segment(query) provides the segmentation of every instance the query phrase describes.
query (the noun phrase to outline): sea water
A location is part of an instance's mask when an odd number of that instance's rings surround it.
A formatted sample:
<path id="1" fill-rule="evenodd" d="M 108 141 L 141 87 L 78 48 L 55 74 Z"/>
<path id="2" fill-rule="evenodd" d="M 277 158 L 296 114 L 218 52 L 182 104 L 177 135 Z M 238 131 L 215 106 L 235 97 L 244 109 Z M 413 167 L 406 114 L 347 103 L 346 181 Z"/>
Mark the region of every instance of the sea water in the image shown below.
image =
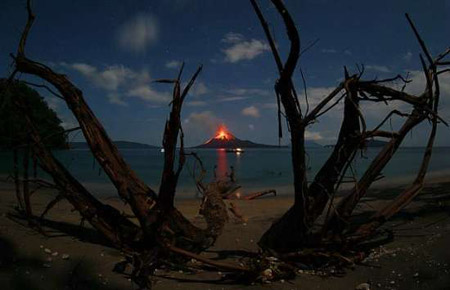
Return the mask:
<path id="1" fill-rule="evenodd" d="M 242 186 L 242 193 L 275 188 L 282 194 L 290 194 L 292 182 L 292 165 L 290 148 L 247 149 L 242 153 L 238 154 L 216 149 L 186 149 L 186 152 L 195 151 L 200 158 L 207 173 L 204 178 L 205 182 L 218 178 L 227 178 L 233 169 L 238 184 Z M 75 176 L 96 196 L 116 196 L 116 191 L 103 171 L 93 157 L 89 150 L 59 150 L 52 152 L 69 170 Z M 163 153 L 158 149 L 127 149 L 120 150 L 123 156 L 133 170 L 150 186 L 157 191 L 160 182 L 163 165 Z M 423 154 L 425 148 L 411 148 L 405 147 L 399 149 L 394 157 L 382 172 L 388 181 L 403 177 L 412 177 L 419 168 Z M 192 156 L 188 156 L 180 178 L 177 193 L 178 198 L 192 198 L 196 196 L 195 179 L 200 174 L 200 165 Z M 308 179 L 311 180 L 332 152 L 332 148 L 307 148 L 307 155 Z M 438 147 L 433 150 L 429 173 L 450 172 L 450 147 Z M 353 172 L 346 175 L 350 177 L 361 175 L 381 148 L 369 148 L 364 152 L 360 152 L 352 165 Z M 12 152 L 0 152 L 0 175 L 4 177 L 10 174 L 12 166 Z M 43 172 L 37 172 L 40 177 L 49 178 Z M 175 167 L 179 166 L 177 160 Z"/>

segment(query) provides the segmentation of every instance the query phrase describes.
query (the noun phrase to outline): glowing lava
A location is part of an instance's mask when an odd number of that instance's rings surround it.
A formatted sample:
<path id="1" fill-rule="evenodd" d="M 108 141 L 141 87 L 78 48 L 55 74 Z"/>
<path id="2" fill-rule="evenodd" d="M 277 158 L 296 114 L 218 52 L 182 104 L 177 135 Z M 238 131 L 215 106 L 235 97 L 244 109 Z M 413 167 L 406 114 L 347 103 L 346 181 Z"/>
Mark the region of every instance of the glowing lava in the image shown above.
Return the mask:
<path id="1" fill-rule="evenodd" d="M 218 129 L 215 137 L 214 137 L 215 139 L 224 140 L 229 140 L 233 139 L 231 134 L 228 132 L 227 128 L 223 125 L 221 125 Z"/>

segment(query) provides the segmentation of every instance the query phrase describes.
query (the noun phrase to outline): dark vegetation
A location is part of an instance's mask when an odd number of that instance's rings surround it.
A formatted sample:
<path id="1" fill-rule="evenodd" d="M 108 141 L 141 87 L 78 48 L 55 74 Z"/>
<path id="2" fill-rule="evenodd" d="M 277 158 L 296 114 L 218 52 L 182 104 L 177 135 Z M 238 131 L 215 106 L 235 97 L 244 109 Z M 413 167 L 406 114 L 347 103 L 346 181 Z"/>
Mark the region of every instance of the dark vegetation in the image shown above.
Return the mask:
<path id="1" fill-rule="evenodd" d="M 159 147 L 141 143 L 125 141 L 115 141 L 113 142 L 116 147 L 120 149 L 152 149 L 159 148 Z M 70 142 L 68 146 L 72 149 L 89 149 L 89 145 L 85 142 Z"/>
<path id="2" fill-rule="evenodd" d="M 58 117 L 56 113 L 50 108 L 38 92 L 28 86 L 23 82 L 17 81 L 10 85 L 6 91 L 7 79 L 0 79 L 0 112 L 1 116 L 0 121 L 0 149 L 12 149 L 25 144 L 18 144 L 25 140 L 28 133 L 27 125 L 20 112 L 14 104 L 14 96 L 19 94 L 24 96 L 27 100 L 27 104 L 30 108 L 30 113 L 36 124 L 37 129 L 40 135 L 44 136 L 43 143 L 48 147 L 55 149 L 60 149 L 67 148 L 67 141 L 64 133 L 64 129 L 61 125 L 62 121 Z"/>
<path id="3" fill-rule="evenodd" d="M 30 148 L 40 167 L 53 178 L 52 186 L 60 192 L 60 198 L 67 199 L 85 220 L 89 223 L 114 246 L 122 250 L 129 260 L 117 268 L 124 272 L 131 265 L 130 276 L 142 288 L 150 288 L 152 275 L 157 267 L 183 264 L 192 259 L 209 266 L 231 273 L 228 277 L 242 282 L 274 280 L 292 278 L 298 265 L 308 265 L 313 268 L 344 267 L 362 260 L 370 241 L 383 237 L 379 227 L 410 202 L 422 189 L 432 150 L 438 123 L 446 123 L 438 116 L 439 91 L 439 75 L 448 71 L 445 57 L 450 53 L 449 49 L 437 57 L 432 57 L 411 19 L 406 15 L 409 24 L 422 50 L 420 60 L 427 83 L 421 95 L 412 95 L 388 86 L 394 81 L 407 85 L 409 80 L 399 75 L 386 80 L 363 80 L 363 65 L 355 75 L 344 68 L 344 81 L 315 107 L 301 108 L 292 79 L 302 52 L 300 39 L 295 23 L 281 0 L 271 1 L 282 20 L 291 44 L 286 60 L 282 60 L 268 24 L 259 8 L 256 0 L 250 0 L 271 47 L 279 77 L 275 84 L 275 92 L 279 106 L 280 138 L 282 118 L 287 120 L 291 142 L 294 192 L 295 200 L 291 208 L 269 228 L 259 241 L 261 253 L 255 253 L 242 264 L 230 264 L 205 258 L 200 253 L 214 244 L 228 218 L 226 208 L 216 183 L 203 184 L 204 169 L 197 176 L 197 185 L 204 198 L 200 211 L 206 220 L 207 228 L 197 228 L 175 208 L 174 201 L 178 178 L 187 157 L 201 162 L 196 155 L 185 151 L 180 116 L 184 100 L 202 68 L 198 69 L 184 88 L 181 84 L 183 65 L 175 78 L 157 80 L 174 86 L 170 115 L 163 134 L 164 162 L 160 188 L 156 191 L 143 183 L 125 161 L 101 124 L 84 99 L 83 94 L 68 78 L 45 65 L 28 58 L 25 53 L 26 42 L 35 17 L 28 0 L 28 20 L 21 37 L 17 53 L 13 55 L 15 70 L 9 79 L 10 85 L 17 73 L 33 75 L 47 82 L 54 87 L 77 119 L 91 152 L 116 188 L 121 199 L 129 205 L 136 219 L 132 220 L 94 197 L 51 153 L 37 127 L 26 96 L 17 93 L 14 98 L 14 103 L 22 114 L 31 144 Z M 416 126 L 425 121 L 430 122 L 430 134 L 421 166 L 413 183 L 400 193 L 384 208 L 358 223 L 351 222 L 352 213 L 373 182 L 377 180 L 407 134 Z M 308 181 L 306 173 L 305 132 L 309 125 L 338 104 L 343 102 L 344 112 L 337 143 L 328 159 L 312 181 Z M 353 188 L 340 202 L 335 202 L 335 196 L 357 153 L 374 137 L 387 139 L 386 143 L 359 180 L 355 179 Z M 391 111 L 375 128 L 367 128 L 361 106 L 369 102 L 384 102 L 388 104 L 393 101 L 400 101 L 410 105 L 410 112 Z M 396 131 L 385 131 L 383 125 L 393 116 L 404 118 L 404 124 Z M 28 212 L 34 226 L 39 227 L 37 220 Z"/>

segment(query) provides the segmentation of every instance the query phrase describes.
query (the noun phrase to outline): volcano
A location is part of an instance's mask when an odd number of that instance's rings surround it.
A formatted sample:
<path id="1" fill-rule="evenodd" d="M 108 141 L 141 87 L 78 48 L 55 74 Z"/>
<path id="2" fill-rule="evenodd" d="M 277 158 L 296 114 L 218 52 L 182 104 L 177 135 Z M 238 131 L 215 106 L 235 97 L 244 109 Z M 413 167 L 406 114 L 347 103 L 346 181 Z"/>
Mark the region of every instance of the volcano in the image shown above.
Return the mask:
<path id="1" fill-rule="evenodd" d="M 193 147 L 196 148 L 223 148 L 227 149 L 236 148 L 275 148 L 280 147 L 275 145 L 270 145 L 255 143 L 251 141 L 246 140 L 242 140 L 236 137 L 231 133 L 227 129 L 223 124 L 218 129 L 215 136 L 210 139 L 203 144 Z M 286 146 L 281 146 L 284 147 Z"/>

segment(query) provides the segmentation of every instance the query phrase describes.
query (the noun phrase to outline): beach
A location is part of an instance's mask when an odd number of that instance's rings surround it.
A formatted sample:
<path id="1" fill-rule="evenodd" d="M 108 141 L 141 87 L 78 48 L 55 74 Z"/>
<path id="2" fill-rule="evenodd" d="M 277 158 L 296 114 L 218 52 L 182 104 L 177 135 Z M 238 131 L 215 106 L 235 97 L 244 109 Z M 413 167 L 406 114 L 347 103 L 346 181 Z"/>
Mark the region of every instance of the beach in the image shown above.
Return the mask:
<path id="1" fill-rule="evenodd" d="M 243 285 L 220 281 L 223 273 L 218 271 L 190 274 L 183 270 L 169 272 L 161 269 L 156 273 L 154 289 L 244 289 L 353 289 L 363 283 L 369 283 L 372 289 L 450 289 L 450 252 L 448 248 L 450 241 L 450 175 L 438 174 L 428 178 L 424 189 L 420 196 L 384 226 L 394 231 L 394 241 L 375 248 L 365 263 L 346 270 L 344 277 L 322 277 L 305 271 L 298 274 L 295 280 L 274 282 L 270 284 Z M 79 216 L 66 201 L 62 201 L 51 210 L 43 228 L 47 236 L 29 228 L 25 220 L 16 216 L 14 208 L 17 204 L 12 183 L 0 182 L 0 237 L 1 253 L 0 282 L 3 289 L 138 289 L 128 278 L 112 271 L 115 264 L 123 260 L 120 252 L 108 246 L 87 223 L 81 229 Z M 292 205 L 292 197 L 282 195 L 249 201 L 238 200 L 234 201 L 248 219 L 244 224 L 230 215 L 230 219 L 216 244 L 202 255 L 213 258 L 232 251 L 258 251 L 257 242 L 264 231 Z M 398 193 L 405 184 L 401 179 L 396 183 L 387 183 L 376 186 L 367 197 L 358 212 L 362 214 L 370 214 Z M 200 199 L 179 199 L 176 203 L 181 212 L 198 226 L 204 226 L 204 221 L 198 214 Z M 56 194 L 48 190 L 35 193 L 31 198 L 35 214 L 39 214 Z M 131 213 L 118 198 L 105 198 L 104 202 L 112 205 L 125 212 Z M 238 262 L 229 258 L 229 262 Z"/>

